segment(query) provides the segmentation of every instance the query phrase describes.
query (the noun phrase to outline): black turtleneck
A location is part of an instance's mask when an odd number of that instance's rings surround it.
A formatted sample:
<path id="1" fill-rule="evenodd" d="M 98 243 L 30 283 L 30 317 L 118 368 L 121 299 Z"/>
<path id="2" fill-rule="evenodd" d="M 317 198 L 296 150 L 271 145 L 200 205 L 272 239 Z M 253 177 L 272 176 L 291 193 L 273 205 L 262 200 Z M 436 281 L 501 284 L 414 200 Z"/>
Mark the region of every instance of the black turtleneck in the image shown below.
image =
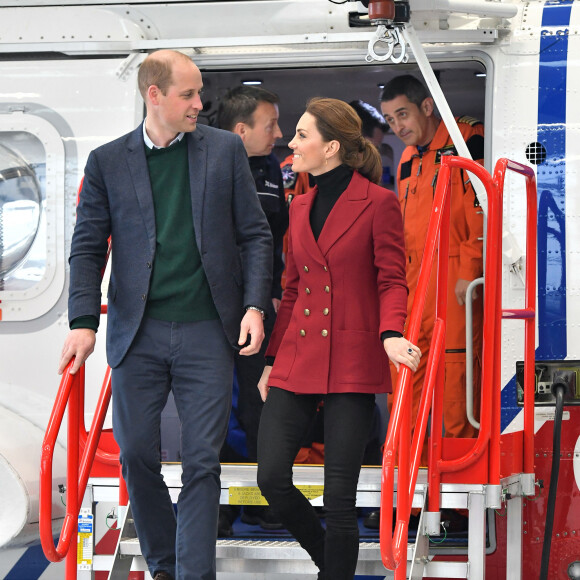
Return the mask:
<path id="1" fill-rule="evenodd" d="M 344 164 L 313 178 L 318 188 L 318 193 L 313 203 L 310 215 L 310 224 L 315 238 L 317 241 L 327 218 L 330 212 L 339 198 L 348 186 L 352 178 L 353 170 Z"/>

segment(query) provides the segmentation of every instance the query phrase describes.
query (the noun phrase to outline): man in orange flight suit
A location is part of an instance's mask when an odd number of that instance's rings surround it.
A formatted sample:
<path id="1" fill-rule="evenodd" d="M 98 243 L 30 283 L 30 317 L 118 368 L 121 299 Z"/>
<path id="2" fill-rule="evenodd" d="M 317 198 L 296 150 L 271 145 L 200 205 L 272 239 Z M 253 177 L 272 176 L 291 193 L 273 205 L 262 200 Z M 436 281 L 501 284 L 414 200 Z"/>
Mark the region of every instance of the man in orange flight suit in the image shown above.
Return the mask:
<path id="1" fill-rule="evenodd" d="M 407 146 L 402 155 L 397 174 L 398 194 L 403 215 L 407 261 L 407 280 L 409 288 L 408 309 L 410 314 L 418 280 L 441 156 L 457 154 L 444 123 L 435 115 L 433 100 L 422 83 L 412 76 L 404 75 L 391 80 L 385 87 L 381 96 L 381 110 L 392 130 Z M 483 274 L 483 214 L 468 176 L 464 171 L 452 170 L 449 276 L 445 354 L 444 427 L 446 437 L 475 437 L 478 431 L 469 423 L 466 413 L 465 377 L 466 362 L 465 311 L 466 290 L 471 281 Z M 416 417 L 425 375 L 427 359 L 434 326 L 436 269 L 433 268 L 424 311 L 418 345 L 423 355 L 413 383 L 413 424 Z M 474 364 L 474 408 L 478 412 L 481 361 L 482 313 L 481 292 L 476 292 L 473 306 Z M 459 128 L 474 160 L 483 163 L 483 125 L 472 117 L 457 118 Z M 426 464 L 425 447 L 421 463 Z"/>

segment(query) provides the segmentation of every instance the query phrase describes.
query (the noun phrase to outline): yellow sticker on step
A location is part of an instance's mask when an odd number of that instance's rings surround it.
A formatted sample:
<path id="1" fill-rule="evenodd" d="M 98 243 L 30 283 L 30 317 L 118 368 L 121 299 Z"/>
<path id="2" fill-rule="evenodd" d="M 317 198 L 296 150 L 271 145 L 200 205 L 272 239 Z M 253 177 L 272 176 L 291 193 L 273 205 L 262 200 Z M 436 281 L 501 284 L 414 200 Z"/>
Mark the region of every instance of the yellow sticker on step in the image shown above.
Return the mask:
<path id="1" fill-rule="evenodd" d="M 229 489 L 229 505 L 268 505 L 266 499 L 262 496 L 258 487 L 254 486 L 231 486 Z M 312 500 L 321 497 L 323 494 L 323 485 L 299 485 L 297 487 L 307 499 Z"/>

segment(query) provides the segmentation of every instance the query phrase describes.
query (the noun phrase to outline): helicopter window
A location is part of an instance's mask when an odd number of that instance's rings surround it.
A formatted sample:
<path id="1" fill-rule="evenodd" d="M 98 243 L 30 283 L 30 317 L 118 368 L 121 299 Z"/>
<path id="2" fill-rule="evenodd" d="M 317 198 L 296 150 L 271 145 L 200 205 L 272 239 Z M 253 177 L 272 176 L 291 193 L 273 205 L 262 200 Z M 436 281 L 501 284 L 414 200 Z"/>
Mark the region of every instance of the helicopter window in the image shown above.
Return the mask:
<path id="1" fill-rule="evenodd" d="M 45 267 L 42 249 L 33 253 L 32 249 L 41 225 L 42 207 L 43 203 L 41 186 L 34 169 L 15 151 L 0 144 L 0 287 L 4 290 L 23 289 L 32 285 L 41 278 Z M 39 249 L 37 244 L 35 249 Z"/>
<path id="2" fill-rule="evenodd" d="M 52 123 L 36 115 L 17 113 L 0 114 L 0 318 L 1 322 L 33 320 L 41 317 L 52 309 L 63 293 L 65 281 L 64 242 L 65 215 L 64 198 L 64 150 L 62 137 Z"/>

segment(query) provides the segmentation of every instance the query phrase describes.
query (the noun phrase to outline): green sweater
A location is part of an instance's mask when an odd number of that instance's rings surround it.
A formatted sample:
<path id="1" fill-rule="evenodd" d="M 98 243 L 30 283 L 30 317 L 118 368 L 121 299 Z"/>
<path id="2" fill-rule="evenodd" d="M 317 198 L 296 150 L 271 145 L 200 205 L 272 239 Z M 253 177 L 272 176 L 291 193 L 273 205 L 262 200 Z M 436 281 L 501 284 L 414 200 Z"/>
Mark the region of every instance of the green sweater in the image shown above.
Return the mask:
<path id="1" fill-rule="evenodd" d="M 215 319 L 219 317 L 212 298 L 195 239 L 191 201 L 187 152 L 187 142 L 184 138 L 167 148 L 157 149 L 145 148 L 153 196 L 156 230 L 156 251 L 145 315 L 152 318 L 173 322 L 188 322 Z M 91 315 L 78 317 L 71 322 L 70 329 L 89 328 L 97 331 L 98 319 Z"/>
<path id="2" fill-rule="evenodd" d="M 174 322 L 188 322 L 213 319 L 218 318 L 195 238 L 191 200 L 186 137 L 168 147 L 160 149 L 146 149 L 146 155 L 153 195 L 156 229 L 156 250 L 145 315 L 151 318 Z"/>

